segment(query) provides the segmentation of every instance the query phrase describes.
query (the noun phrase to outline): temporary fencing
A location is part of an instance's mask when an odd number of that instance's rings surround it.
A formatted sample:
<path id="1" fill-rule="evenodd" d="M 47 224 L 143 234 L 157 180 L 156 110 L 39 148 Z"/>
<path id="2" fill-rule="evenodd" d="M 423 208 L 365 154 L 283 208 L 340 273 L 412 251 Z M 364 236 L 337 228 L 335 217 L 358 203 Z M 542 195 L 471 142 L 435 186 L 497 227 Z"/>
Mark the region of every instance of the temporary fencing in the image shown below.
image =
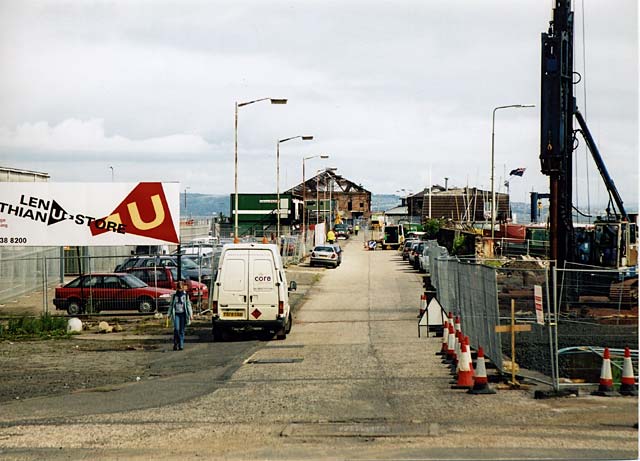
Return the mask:
<path id="1" fill-rule="evenodd" d="M 638 276 L 621 276 L 620 271 L 597 268 L 577 268 L 551 269 L 547 261 L 530 260 L 518 261 L 479 261 L 449 256 L 444 248 L 435 246 L 430 249 L 430 280 L 436 291 L 436 297 L 446 311 L 460 316 L 463 330 L 470 338 L 471 346 L 475 349 L 483 347 L 485 354 L 500 369 L 506 372 L 504 359 L 510 356 L 511 335 L 496 333 L 495 326 L 511 323 L 510 306 L 512 299 L 515 304 L 515 323 L 531 325 L 531 330 L 516 335 L 516 359 L 522 374 L 528 370 L 537 372 L 528 377 L 551 385 L 555 388 L 583 383 L 591 386 L 598 383 L 604 347 L 610 347 L 614 381 L 620 383 L 624 362 L 624 347 L 637 344 L 638 335 L 637 316 L 637 294 Z M 638 370 L 638 353 L 636 349 L 630 353 L 633 369 Z"/>

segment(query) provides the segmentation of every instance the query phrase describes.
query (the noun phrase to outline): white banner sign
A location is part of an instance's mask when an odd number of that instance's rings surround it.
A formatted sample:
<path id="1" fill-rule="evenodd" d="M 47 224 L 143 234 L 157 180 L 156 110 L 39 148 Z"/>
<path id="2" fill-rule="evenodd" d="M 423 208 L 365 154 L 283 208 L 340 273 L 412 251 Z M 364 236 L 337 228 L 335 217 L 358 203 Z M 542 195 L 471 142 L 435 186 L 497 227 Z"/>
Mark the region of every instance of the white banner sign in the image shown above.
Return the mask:
<path id="1" fill-rule="evenodd" d="M 535 304 L 537 324 L 544 325 L 543 299 L 542 288 L 540 285 L 534 285 L 534 300 Z"/>
<path id="2" fill-rule="evenodd" d="M 142 245 L 165 243 L 179 244 L 179 183 L 148 182 L 144 183 L 52 183 L 42 182 L 24 183 L 0 182 L 0 246 L 87 246 Z"/>

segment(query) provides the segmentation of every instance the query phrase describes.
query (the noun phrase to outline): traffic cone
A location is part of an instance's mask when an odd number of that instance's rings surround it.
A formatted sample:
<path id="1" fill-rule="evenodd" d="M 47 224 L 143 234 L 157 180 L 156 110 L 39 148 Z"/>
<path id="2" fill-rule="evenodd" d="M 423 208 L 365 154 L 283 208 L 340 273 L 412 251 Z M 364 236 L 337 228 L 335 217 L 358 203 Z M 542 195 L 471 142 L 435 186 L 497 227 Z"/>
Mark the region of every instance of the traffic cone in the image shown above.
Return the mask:
<path id="1" fill-rule="evenodd" d="M 420 298 L 419 317 L 418 315 L 419 319 L 425 313 L 427 305 L 426 298 L 426 293 L 423 293 Z"/>
<path id="2" fill-rule="evenodd" d="M 469 362 L 467 359 L 468 350 L 466 344 L 462 343 L 461 348 L 461 356 L 459 362 L 459 364 L 457 384 L 450 387 L 456 389 L 469 389 L 473 387 L 473 380 L 472 373 L 469 367 Z"/>
<path id="3" fill-rule="evenodd" d="M 620 389 L 619 390 L 619 394 L 627 396 L 637 396 L 638 394 L 635 383 L 635 379 L 632 365 L 630 349 L 627 347 L 625 347 L 623 369 Z"/>
<path id="4" fill-rule="evenodd" d="M 477 356 L 474 383 L 473 388 L 468 391 L 468 393 L 473 394 L 494 394 L 497 392 L 490 388 L 488 384 L 488 379 L 487 375 L 483 348 L 479 346 Z"/>
<path id="5" fill-rule="evenodd" d="M 592 395 L 605 396 L 615 396 L 619 394 L 613 390 L 613 385 L 612 372 L 611 370 L 610 353 L 608 348 L 604 348 L 604 352 L 598 391 L 592 392 Z"/>
<path id="6" fill-rule="evenodd" d="M 455 330 L 454 335 L 454 349 L 453 360 L 450 365 L 450 371 L 452 375 L 457 376 L 457 368 L 459 361 L 461 353 L 460 342 L 460 332 Z"/>
<path id="7" fill-rule="evenodd" d="M 446 356 L 447 351 L 448 339 L 448 327 L 449 323 L 446 319 L 443 323 L 443 333 L 442 337 L 441 350 L 434 355 Z"/>
<path id="8" fill-rule="evenodd" d="M 461 325 L 460 316 L 456 316 L 455 319 L 454 326 L 456 331 L 461 331 Z"/>
<path id="9" fill-rule="evenodd" d="M 450 363 L 453 361 L 455 353 L 455 334 L 453 325 L 449 324 L 448 340 L 446 358 L 442 361 L 445 363 Z"/>
<path id="10" fill-rule="evenodd" d="M 471 353 L 470 341 L 468 336 L 464 336 L 464 344 L 466 345 L 467 349 L 467 353 L 466 360 L 468 361 L 470 369 L 472 373 L 472 376 L 475 376 L 475 371 L 473 365 L 473 361 Z"/>

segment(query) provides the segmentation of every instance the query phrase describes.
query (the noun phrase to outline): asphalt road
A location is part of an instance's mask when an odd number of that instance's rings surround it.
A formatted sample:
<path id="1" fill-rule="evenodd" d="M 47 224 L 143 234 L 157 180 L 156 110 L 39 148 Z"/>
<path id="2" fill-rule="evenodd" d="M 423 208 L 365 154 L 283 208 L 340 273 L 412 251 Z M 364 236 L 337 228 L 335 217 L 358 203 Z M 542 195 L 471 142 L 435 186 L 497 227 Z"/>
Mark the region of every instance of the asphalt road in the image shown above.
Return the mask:
<path id="1" fill-rule="evenodd" d="M 249 338 L 223 344 L 197 343 L 186 349 L 183 355 L 167 353 L 186 364 L 183 374 L 117 386 L 107 392 L 89 392 L 8 403 L 0 405 L 0 459 L 239 459 L 637 459 L 637 398 L 599 398 L 590 396 L 555 400 L 533 400 L 529 391 L 500 391 L 495 395 L 472 396 L 450 388 L 450 375 L 435 354 L 440 347 L 440 338 L 417 338 L 416 316 L 421 290 L 421 278 L 392 251 L 364 251 L 358 240 L 346 243 L 343 265 L 336 269 L 317 269 L 323 275 L 296 314 L 292 332 L 285 341 L 258 342 Z"/>

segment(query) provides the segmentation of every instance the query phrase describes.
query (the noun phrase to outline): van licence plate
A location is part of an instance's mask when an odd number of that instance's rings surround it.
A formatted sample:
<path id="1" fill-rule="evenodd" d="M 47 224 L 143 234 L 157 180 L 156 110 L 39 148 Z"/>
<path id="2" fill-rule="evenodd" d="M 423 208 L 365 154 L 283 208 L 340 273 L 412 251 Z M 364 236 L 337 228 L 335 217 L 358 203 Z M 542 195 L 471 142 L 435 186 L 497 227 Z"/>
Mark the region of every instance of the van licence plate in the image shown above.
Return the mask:
<path id="1" fill-rule="evenodd" d="M 223 311 L 223 316 L 226 317 L 244 317 L 244 312 L 242 311 Z"/>

